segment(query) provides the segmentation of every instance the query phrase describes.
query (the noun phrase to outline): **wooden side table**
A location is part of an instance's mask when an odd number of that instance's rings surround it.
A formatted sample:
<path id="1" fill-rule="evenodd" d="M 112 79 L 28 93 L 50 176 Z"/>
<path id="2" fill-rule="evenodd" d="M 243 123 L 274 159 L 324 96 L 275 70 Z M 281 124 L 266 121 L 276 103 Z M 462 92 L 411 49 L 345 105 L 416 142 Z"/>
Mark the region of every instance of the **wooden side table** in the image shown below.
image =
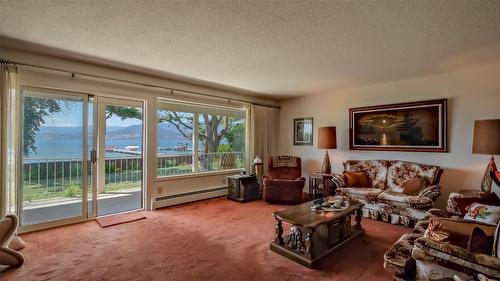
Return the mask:
<path id="1" fill-rule="evenodd" d="M 312 173 L 309 178 L 309 194 L 311 199 L 315 199 L 330 196 L 334 196 L 337 185 L 333 182 L 337 180 L 334 174 Z"/>
<path id="2" fill-rule="evenodd" d="M 228 176 L 228 192 L 227 199 L 239 202 L 245 202 L 255 200 L 260 198 L 260 186 L 255 175 L 234 175 L 232 176 Z"/>

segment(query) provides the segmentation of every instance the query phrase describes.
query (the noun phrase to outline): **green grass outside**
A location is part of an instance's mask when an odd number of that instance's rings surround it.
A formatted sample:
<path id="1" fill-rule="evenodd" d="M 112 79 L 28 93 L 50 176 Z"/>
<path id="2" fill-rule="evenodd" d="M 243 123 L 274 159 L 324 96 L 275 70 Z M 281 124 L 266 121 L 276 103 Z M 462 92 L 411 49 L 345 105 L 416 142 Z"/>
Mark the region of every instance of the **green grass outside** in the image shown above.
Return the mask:
<path id="1" fill-rule="evenodd" d="M 24 201 L 32 202 L 33 201 L 61 198 L 78 198 L 82 196 L 81 185 L 79 180 L 74 182 L 65 184 L 63 187 L 60 183 L 56 183 L 55 187 L 51 186 L 47 187 L 35 184 L 33 185 L 29 185 L 25 182 L 23 189 L 23 195 Z M 192 165 L 185 164 L 177 166 L 157 169 L 157 174 L 160 176 L 165 176 L 192 173 Z M 124 190 L 137 187 L 140 185 L 140 181 L 123 181 L 121 182 L 107 183 L 105 188 L 106 192 L 112 192 L 120 190 Z M 243 161 L 237 161 L 236 167 L 243 167 Z M 219 165 L 216 164 L 212 166 L 213 171 L 220 169 Z M 108 175 L 108 182 L 114 179 L 114 175 Z M 130 173 L 141 171 L 126 171 Z M 120 178 L 119 174 L 116 178 Z"/>

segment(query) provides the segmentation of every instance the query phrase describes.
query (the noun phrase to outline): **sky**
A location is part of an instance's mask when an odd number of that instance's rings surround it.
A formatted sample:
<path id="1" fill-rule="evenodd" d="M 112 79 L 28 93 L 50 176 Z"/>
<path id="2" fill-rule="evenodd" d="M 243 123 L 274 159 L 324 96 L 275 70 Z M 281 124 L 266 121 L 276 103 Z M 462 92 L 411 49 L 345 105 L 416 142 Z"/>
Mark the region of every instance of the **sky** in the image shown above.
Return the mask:
<path id="1" fill-rule="evenodd" d="M 60 112 L 53 113 L 48 116 L 44 117 L 45 123 L 43 126 L 70 127 L 79 127 L 83 125 L 83 115 L 82 117 L 83 103 L 80 101 L 65 101 L 59 103 L 61 110 Z M 123 121 L 119 117 L 113 116 L 107 120 L 106 126 L 111 126 L 126 127 L 132 125 L 137 125 L 141 124 L 141 121 L 136 119 L 127 119 Z M 89 126 L 92 120 L 93 112 L 93 106 L 89 104 Z"/>

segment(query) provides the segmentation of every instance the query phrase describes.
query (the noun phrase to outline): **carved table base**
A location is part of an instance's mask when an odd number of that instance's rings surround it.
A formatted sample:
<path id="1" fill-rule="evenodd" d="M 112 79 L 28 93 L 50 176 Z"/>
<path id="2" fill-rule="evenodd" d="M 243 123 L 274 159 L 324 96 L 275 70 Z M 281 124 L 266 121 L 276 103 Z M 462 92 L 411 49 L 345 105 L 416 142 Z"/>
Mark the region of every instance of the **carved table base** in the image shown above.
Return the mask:
<path id="1" fill-rule="evenodd" d="M 355 215 L 355 224 L 351 224 L 351 213 L 330 222 L 320 224 L 313 228 L 305 227 L 298 225 L 292 225 L 288 237 L 283 237 L 283 227 L 282 222 L 279 218 L 275 217 L 277 222 L 276 229 L 276 236 L 275 241 L 271 243 L 270 248 L 273 251 L 294 261 L 307 267 L 312 268 L 323 258 L 338 248 L 348 243 L 357 237 L 364 234 L 364 230 L 361 226 L 361 218 L 362 216 L 361 209 L 354 210 Z"/>

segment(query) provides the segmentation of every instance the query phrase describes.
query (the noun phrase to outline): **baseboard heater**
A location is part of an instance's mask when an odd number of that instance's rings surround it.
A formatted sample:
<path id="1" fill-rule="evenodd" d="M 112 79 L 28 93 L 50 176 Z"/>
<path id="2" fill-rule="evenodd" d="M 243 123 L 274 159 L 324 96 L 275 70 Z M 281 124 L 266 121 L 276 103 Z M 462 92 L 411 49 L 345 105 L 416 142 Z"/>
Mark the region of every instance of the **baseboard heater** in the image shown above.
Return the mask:
<path id="1" fill-rule="evenodd" d="M 160 208 L 181 204 L 196 201 L 212 198 L 223 196 L 225 196 L 228 194 L 228 190 L 227 186 L 222 186 L 220 187 L 207 189 L 196 191 L 177 194 L 173 195 L 154 197 L 152 200 L 152 209 L 154 210 Z"/>

